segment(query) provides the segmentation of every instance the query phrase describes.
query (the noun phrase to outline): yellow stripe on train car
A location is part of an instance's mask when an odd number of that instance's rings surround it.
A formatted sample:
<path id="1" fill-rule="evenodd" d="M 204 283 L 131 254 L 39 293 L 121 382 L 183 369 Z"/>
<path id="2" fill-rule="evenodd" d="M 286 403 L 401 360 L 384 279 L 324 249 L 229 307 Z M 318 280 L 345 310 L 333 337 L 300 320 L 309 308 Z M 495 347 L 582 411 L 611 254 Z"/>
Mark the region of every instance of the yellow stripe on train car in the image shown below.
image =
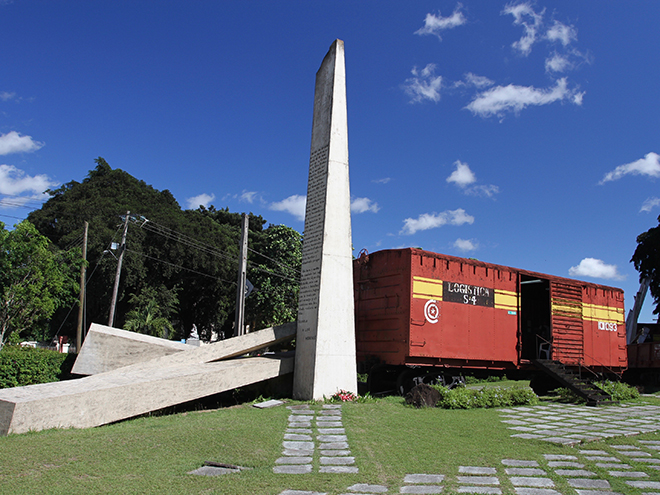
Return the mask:
<path id="1" fill-rule="evenodd" d="M 494 307 L 497 309 L 501 309 L 517 311 L 519 310 L 518 300 L 518 296 L 517 292 L 509 291 L 501 289 L 495 289 L 494 294 Z"/>
<path id="2" fill-rule="evenodd" d="M 441 280 L 427 278 L 415 276 L 413 278 L 413 298 L 430 299 L 435 299 L 442 300 L 443 292 L 443 281 Z"/>
<path id="3" fill-rule="evenodd" d="M 568 317 L 579 318 L 583 318 L 583 306 L 581 302 L 574 301 L 562 299 L 553 299 L 551 303 L 551 308 L 552 314 L 556 314 Z"/>
<path id="4" fill-rule="evenodd" d="M 583 306 L 583 311 L 582 315 L 584 320 L 591 321 L 607 321 L 620 323 L 624 323 L 624 312 L 623 308 L 619 308 L 585 303 Z"/>

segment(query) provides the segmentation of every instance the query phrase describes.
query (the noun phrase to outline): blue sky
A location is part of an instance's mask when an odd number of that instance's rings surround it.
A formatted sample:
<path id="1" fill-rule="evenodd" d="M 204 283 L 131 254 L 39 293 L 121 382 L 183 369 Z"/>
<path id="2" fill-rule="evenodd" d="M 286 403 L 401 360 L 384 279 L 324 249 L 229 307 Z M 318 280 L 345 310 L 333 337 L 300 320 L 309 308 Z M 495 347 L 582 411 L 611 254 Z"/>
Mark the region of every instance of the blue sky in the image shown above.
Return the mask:
<path id="1" fill-rule="evenodd" d="M 628 308 L 638 287 L 638 276 L 630 262 L 638 234 L 656 225 L 660 209 L 660 128 L 659 2 L 484 1 L 288 1 L 158 1 L 0 0 L 0 221 L 13 225 L 39 205 L 42 190 L 85 177 L 98 156 L 159 189 L 169 189 L 185 209 L 202 204 L 260 214 L 272 224 L 286 224 L 302 232 L 309 154 L 315 73 L 334 38 L 345 41 L 354 252 L 410 246 L 624 288 Z"/>

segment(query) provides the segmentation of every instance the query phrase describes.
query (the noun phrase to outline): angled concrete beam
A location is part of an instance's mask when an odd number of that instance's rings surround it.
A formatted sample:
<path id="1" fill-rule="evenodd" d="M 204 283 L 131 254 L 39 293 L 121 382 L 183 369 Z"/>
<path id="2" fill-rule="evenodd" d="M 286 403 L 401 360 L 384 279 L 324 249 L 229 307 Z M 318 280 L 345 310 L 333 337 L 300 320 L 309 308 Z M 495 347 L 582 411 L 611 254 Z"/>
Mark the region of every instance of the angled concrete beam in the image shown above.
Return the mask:
<path id="1" fill-rule="evenodd" d="M 292 322 L 281 326 L 268 328 L 240 336 L 197 347 L 95 324 L 91 325 L 90 330 L 72 370 L 74 374 L 89 375 L 106 372 L 132 366 L 136 369 L 168 366 L 177 364 L 210 362 L 242 355 L 293 338 L 296 331 L 296 323 Z M 173 356 L 183 354 L 177 358 Z"/>
<path id="2" fill-rule="evenodd" d="M 91 375 L 105 372 L 140 362 L 146 361 L 178 352 L 190 350 L 197 348 L 183 343 L 155 337 L 93 323 L 90 327 L 72 370 L 72 373 L 82 375 Z"/>
<path id="3" fill-rule="evenodd" d="M 117 421 L 279 376 L 293 371 L 294 358 L 246 358 L 227 360 L 270 345 L 288 340 L 296 335 L 296 322 L 266 329 L 205 346 L 153 359 L 75 380 L 11 388 L 0 390 L 0 435 L 55 428 L 85 428 Z"/>
<path id="4" fill-rule="evenodd" d="M 69 381 L 34 385 L 0 390 L 0 435 L 56 428 L 85 428 L 97 426 L 129 418 L 166 407 L 197 399 L 293 372 L 294 357 L 272 357 L 244 358 L 211 363 L 183 364 L 148 370 L 114 371 Z"/>

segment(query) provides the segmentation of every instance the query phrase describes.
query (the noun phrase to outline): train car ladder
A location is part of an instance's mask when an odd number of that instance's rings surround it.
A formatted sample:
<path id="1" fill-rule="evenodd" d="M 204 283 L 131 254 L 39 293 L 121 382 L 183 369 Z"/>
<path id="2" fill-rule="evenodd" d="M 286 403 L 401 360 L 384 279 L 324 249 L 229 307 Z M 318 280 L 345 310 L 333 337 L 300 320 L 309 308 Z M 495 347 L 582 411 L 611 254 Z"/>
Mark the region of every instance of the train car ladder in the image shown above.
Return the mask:
<path id="1" fill-rule="evenodd" d="M 534 365 L 540 370 L 561 384 L 574 392 L 580 397 L 586 400 L 586 406 L 595 406 L 609 404 L 616 404 L 617 402 L 612 400 L 611 395 L 604 391 L 592 382 L 582 377 L 576 372 L 557 361 L 537 359 L 533 361 Z"/>

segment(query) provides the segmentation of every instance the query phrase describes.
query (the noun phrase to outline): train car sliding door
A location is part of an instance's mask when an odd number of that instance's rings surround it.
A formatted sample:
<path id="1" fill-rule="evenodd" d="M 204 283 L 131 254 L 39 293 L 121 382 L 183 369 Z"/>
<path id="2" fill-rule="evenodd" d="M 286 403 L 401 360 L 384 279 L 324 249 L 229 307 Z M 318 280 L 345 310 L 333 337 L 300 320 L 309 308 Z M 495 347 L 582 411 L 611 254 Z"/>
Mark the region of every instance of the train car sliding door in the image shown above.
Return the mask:
<path id="1" fill-rule="evenodd" d="M 550 285 L 549 280 L 530 275 L 521 274 L 520 279 L 520 358 L 524 360 L 543 359 L 551 359 L 551 308 Z"/>

